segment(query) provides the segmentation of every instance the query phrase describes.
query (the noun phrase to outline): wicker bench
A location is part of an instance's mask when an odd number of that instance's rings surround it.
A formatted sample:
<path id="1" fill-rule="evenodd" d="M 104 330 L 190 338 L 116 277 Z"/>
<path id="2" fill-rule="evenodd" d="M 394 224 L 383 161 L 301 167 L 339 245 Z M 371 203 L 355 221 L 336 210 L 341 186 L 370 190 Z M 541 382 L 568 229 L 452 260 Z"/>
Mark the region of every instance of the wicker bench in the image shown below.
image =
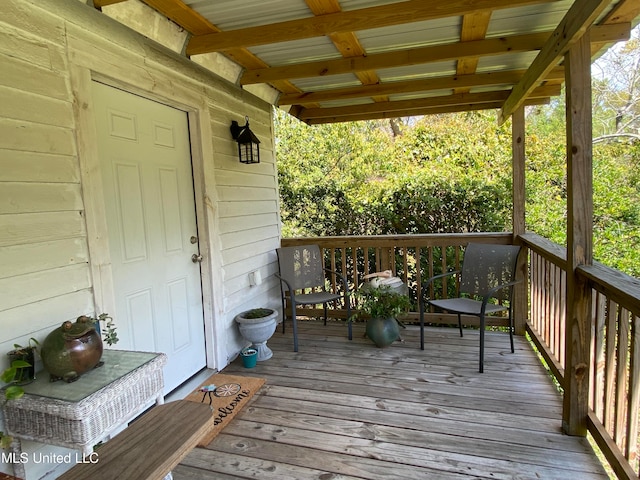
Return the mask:
<path id="1" fill-rule="evenodd" d="M 213 426 L 214 419 L 210 405 L 181 400 L 154 407 L 119 434 L 96 450 L 96 452 L 85 459 L 85 463 L 80 463 L 59 477 L 60 480 L 112 480 L 132 479 L 141 480 L 145 479 L 154 480 L 162 479 L 196 446 L 200 438 Z"/>

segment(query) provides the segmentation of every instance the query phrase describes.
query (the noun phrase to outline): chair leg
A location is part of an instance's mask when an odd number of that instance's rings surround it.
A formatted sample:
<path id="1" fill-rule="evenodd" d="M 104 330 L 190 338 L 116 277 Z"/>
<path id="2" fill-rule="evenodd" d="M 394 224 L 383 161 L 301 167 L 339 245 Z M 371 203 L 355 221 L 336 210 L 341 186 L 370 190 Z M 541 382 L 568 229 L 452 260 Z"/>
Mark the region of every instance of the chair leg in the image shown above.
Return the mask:
<path id="1" fill-rule="evenodd" d="M 327 323 L 327 304 L 325 303 L 323 304 L 324 312 L 324 324 L 326 327 Z"/>
<path id="2" fill-rule="evenodd" d="M 293 331 L 294 347 L 294 352 L 298 352 L 298 343 L 297 330 L 297 326 L 296 311 L 295 304 L 292 303 L 292 327 Z"/>
<path id="3" fill-rule="evenodd" d="M 514 321 L 510 314 L 509 321 L 509 329 L 510 339 L 511 353 L 515 353 L 514 344 L 514 339 L 513 337 L 515 328 L 514 325 Z"/>
<path id="4" fill-rule="evenodd" d="M 424 306 L 422 302 L 420 302 L 419 310 L 420 322 L 420 349 L 424 351 Z"/>
<path id="5" fill-rule="evenodd" d="M 479 373 L 483 373 L 484 348 L 485 325 L 485 320 L 484 316 L 480 316 L 480 344 L 479 367 Z"/>
<path id="6" fill-rule="evenodd" d="M 461 314 L 459 313 L 457 314 L 458 318 L 458 321 L 460 337 L 463 337 L 463 332 L 461 320 Z"/>
<path id="7" fill-rule="evenodd" d="M 347 310 L 347 314 L 348 334 L 348 339 L 351 341 L 353 337 L 352 332 L 352 327 L 351 314 L 350 305 L 348 301 L 346 302 Z"/>
<path id="8" fill-rule="evenodd" d="M 286 300 L 284 296 L 282 298 L 282 308 L 283 316 L 282 327 L 282 331 L 283 335 L 285 333 L 286 313 Z"/>

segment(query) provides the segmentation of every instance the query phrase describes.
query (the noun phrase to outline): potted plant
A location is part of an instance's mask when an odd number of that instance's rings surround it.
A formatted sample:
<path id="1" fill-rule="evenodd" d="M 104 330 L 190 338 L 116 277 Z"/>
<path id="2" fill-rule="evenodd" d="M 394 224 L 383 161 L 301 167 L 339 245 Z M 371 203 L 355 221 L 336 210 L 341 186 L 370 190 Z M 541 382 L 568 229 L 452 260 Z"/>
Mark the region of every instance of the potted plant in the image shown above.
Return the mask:
<path id="1" fill-rule="evenodd" d="M 385 347 L 391 344 L 396 340 L 400 338 L 397 316 L 408 311 L 411 305 L 410 298 L 406 295 L 401 293 L 387 285 L 372 286 L 367 285 L 358 291 L 360 302 L 358 316 L 365 313 L 368 317 L 366 327 L 366 336 L 370 338 L 378 347 Z"/>
<path id="2" fill-rule="evenodd" d="M 14 349 L 7 353 L 10 360 L 10 365 L 0 375 L 0 380 L 8 384 L 4 390 L 4 399 L 0 402 L 3 403 L 9 400 L 20 398 L 24 393 L 22 386 L 32 382 L 35 378 L 35 356 L 39 343 L 36 339 L 30 337 L 28 345 L 25 347 L 14 343 Z M 8 448 L 14 438 L 0 431 L 0 448 Z"/>
<path id="3" fill-rule="evenodd" d="M 95 326 L 97 331 L 101 334 L 103 340 L 110 346 L 118 343 L 119 339 L 116 332 L 117 328 L 113 319 L 108 313 L 103 313 L 95 317 L 86 316 L 89 320 L 93 322 Z M 104 327 L 101 326 L 101 322 L 104 322 Z"/>
<path id="4" fill-rule="evenodd" d="M 26 347 L 18 344 L 14 344 L 14 349 L 8 352 L 7 355 L 9 358 L 10 366 L 8 370 L 12 373 L 13 378 L 9 381 L 3 379 L 3 381 L 19 386 L 28 384 L 35 380 L 35 358 L 39 343 L 35 338 L 30 338 Z"/>
<path id="5" fill-rule="evenodd" d="M 278 312 L 276 310 L 267 308 L 256 308 L 238 314 L 235 318 L 236 323 L 238 323 L 239 331 L 246 340 L 252 343 L 252 347 L 257 350 L 257 361 L 263 361 L 272 357 L 273 353 L 267 345 L 267 341 L 274 333 L 276 328 Z"/>

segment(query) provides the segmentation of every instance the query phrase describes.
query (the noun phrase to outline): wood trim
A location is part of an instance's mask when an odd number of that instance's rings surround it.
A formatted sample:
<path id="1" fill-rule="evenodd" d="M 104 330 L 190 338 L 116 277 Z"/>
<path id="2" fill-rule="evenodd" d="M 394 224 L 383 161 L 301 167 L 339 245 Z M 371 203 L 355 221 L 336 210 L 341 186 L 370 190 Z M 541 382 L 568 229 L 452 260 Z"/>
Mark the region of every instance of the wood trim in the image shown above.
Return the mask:
<path id="1" fill-rule="evenodd" d="M 191 55 L 231 49 L 304 39 L 344 32 L 351 32 L 432 19 L 463 15 L 479 11 L 511 8 L 518 5 L 539 4 L 541 0 L 477 0 L 473 2 L 466 0 L 451 0 L 445 3 L 438 0 L 408 0 L 408 1 L 300 19 L 218 33 L 193 36 L 187 47 L 187 54 Z"/>
<path id="2" fill-rule="evenodd" d="M 116 312 L 116 303 L 114 294 L 113 279 L 104 200 L 102 176 L 100 172 L 100 161 L 98 151 L 92 97 L 92 74 L 89 69 L 70 64 L 69 68 L 71 87 L 77 101 L 73 103 L 78 128 L 76 132 L 76 137 L 83 192 L 84 209 L 87 232 L 87 242 L 90 259 L 89 266 L 92 277 L 94 304 L 95 312 Z"/>
<path id="3" fill-rule="evenodd" d="M 528 95 L 539 83 L 560 61 L 565 53 L 580 39 L 595 20 L 611 2 L 611 0 L 582 0 L 573 4 L 543 48 L 533 62 L 520 82 L 513 88 L 512 93 L 502 109 L 499 120 L 502 124 L 517 108 L 521 106 Z"/>

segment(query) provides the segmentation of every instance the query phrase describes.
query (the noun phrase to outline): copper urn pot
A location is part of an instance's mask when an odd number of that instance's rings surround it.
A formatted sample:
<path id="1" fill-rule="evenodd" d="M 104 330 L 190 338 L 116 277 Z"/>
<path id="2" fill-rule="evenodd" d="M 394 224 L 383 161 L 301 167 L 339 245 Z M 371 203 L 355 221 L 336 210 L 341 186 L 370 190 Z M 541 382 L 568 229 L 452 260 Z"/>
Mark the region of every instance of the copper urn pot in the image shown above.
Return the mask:
<path id="1" fill-rule="evenodd" d="M 41 345 L 41 356 L 45 370 L 51 375 L 50 380 L 55 381 L 61 379 L 70 382 L 77 380 L 81 375 L 99 365 L 103 350 L 102 340 L 93 322 L 89 317 L 81 316 L 75 322 L 67 321 L 50 333 Z"/>

